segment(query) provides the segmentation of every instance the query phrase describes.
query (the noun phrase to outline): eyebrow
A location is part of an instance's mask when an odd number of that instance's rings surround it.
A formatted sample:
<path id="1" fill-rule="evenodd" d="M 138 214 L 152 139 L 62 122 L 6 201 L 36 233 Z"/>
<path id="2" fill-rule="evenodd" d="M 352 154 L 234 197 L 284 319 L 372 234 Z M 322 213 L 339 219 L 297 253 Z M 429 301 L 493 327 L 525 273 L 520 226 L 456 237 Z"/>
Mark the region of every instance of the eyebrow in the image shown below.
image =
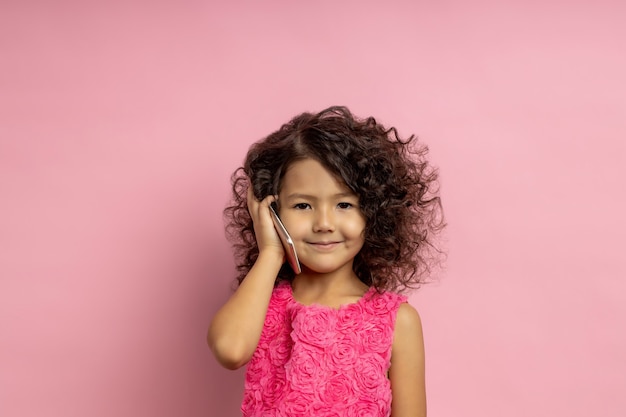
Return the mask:
<path id="1" fill-rule="evenodd" d="M 318 198 L 316 196 L 299 193 L 293 193 L 285 197 L 288 199 L 298 199 L 296 198 L 315 200 Z M 336 198 L 353 197 L 358 198 L 357 195 L 352 192 L 348 191 L 346 192 L 338 193 L 331 196 L 332 198 Z"/>

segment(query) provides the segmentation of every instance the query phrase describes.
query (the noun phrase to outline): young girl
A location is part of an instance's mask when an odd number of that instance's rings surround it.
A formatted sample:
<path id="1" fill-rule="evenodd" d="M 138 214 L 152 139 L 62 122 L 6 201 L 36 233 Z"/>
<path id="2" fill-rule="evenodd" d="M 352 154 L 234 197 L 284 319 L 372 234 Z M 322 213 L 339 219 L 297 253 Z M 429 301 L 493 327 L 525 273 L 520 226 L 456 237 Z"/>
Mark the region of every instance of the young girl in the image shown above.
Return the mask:
<path id="1" fill-rule="evenodd" d="M 213 318 L 208 333 L 208 343 L 219 363 L 232 370 L 248 364 L 242 408 L 243 416 L 382 416 L 405 417 L 426 416 L 423 339 L 419 315 L 398 291 L 420 287 L 439 253 L 432 238 L 444 226 L 437 186 L 437 172 L 426 160 L 427 147 L 417 144 L 414 136 L 401 141 L 395 128 L 385 128 L 373 118 L 357 119 L 346 107 L 332 107 L 317 114 L 303 113 L 249 149 L 244 165 L 233 174 L 234 203 L 224 211 L 238 261 L 239 287 Z M 287 262 L 284 250 L 271 219 L 269 205 L 275 202 L 281 219 L 293 239 L 303 272 L 296 274 Z"/>

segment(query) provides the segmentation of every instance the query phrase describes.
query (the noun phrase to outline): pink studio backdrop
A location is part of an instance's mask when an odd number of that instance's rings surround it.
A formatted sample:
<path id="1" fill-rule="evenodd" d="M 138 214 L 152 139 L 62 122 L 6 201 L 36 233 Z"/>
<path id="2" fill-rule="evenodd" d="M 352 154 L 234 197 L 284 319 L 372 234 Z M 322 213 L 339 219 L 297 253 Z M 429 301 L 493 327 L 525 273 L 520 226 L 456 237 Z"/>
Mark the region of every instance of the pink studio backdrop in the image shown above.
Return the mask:
<path id="1" fill-rule="evenodd" d="M 626 6 L 620 1 L 528 2 L 443 1 L 227 2 L 165 0 L 153 2 L 1 2 L 0 12 L 0 413 L 3 417 L 146 416 L 237 416 L 244 374 L 220 369 L 204 344 L 209 317 L 228 296 L 234 274 L 230 251 L 222 230 L 221 211 L 229 196 L 229 174 L 239 165 L 248 146 L 298 112 L 339 104 L 397 126 L 403 134 L 416 133 L 430 145 L 432 159 L 440 168 L 448 223 L 449 264 L 438 282 L 411 296 L 424 321 L 427 349 L 429 415 L 447 417 L 626 416 L 625 271 L 624 267 L 626 127 Z"/>

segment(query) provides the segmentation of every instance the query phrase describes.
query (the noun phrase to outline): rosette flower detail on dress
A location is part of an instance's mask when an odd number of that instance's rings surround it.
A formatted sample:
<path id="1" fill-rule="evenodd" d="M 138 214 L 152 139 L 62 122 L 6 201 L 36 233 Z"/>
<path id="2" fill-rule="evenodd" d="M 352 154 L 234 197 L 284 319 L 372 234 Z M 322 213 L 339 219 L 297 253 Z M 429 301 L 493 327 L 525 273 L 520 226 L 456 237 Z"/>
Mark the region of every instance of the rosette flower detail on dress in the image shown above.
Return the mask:
<path id="1" fill-rule="evenodd" d="M 303 416 L 389 417 L 391 410 L 391 389 L 387 374 L 390 364 L 395 318 L 400 304 L 406 301 L 406 297 L 390 292 L 378 293 L 373 287 L 356 303 L 344 305 L 337 309 L 315 304 L 306 306 L 294 300 L 290 284 L 282 283 L 275 288 L 269 305 L 264 328 L 257 348 L 247 368 L 242 412 L 244 417 L 288 417 Z"/>

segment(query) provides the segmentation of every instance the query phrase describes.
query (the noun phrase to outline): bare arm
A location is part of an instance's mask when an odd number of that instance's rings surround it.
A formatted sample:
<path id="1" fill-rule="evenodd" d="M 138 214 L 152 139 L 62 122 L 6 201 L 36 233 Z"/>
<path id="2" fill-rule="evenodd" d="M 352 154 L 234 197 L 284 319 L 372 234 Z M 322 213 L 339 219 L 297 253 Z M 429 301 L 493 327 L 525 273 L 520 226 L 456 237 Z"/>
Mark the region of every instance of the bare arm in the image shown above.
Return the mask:
<path id="1" fill-rule="evenodd" d="M 389 374 L 392 392 L 392 417 L 426 417 L 425 368 L 424 345 L 421 321 L 416 309 L 405 303 L 400 306 L 397 316 L 392 351 L 391 365 Z"/>
<path id="2" fill-rule="evenodd" d="M 275 280 L 284 258 L 284 251 L 279 240 L 270 217 L 268 205 L 275 199 L 271 196 L 260 202 L 255 199 L 249 190 L 248 197 L 248 209 L 254 222 L 255 234 L 259 248 L 259 257 L 239 287 L 226 303 L 216 313 L 209 327 L 207 338 L 208 344 L 218 361 L 225 367 L 229 369 L 236 369 L 246 364 L 252 356 L 257 346 L 262 331 L 269 302 L 273 289 Z"/>

